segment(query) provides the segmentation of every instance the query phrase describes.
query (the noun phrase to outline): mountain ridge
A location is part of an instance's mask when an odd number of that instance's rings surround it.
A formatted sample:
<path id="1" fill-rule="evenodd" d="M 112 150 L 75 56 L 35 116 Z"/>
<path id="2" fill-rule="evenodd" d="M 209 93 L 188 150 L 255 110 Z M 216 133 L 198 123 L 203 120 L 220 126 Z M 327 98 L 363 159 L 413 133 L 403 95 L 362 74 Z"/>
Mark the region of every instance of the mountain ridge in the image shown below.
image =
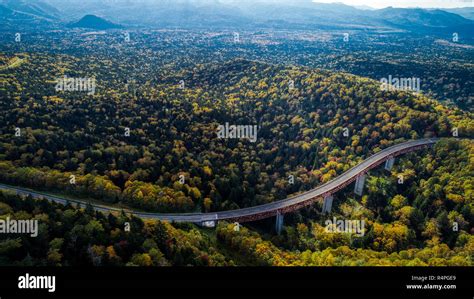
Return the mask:
<path id="1" fill-rule="evenodd" d="M 98 16 L 89 14 L 83 17 L 78 21 L 77 22 L 68 24 L 69 29 L 70 28 L 80 28 L 95 29 L 99 30 L 114 29 L 118 29 L 123 28 L 123 26 L 118 24 L 113 23 L 103 18 L 99 17 Z"/>
<path id="2" fill-rule="evenodd" d="M 92 28 L 120 28 L 118 24 L 125 24 L 129 27 L 192 28 L 243 29 L 259 26 L 265 28 L 296 29 L 336 29 L 373 28 L 401 30 L 433 34 L 449 31 L 453 28 L 463 28 L 463 33 L 474 30 L 474 21 L 455 13 L 459 11 L 465 15 L 471 13 L 468 9 L 452 10 L 409 8 L 396 8 L 390 7 L 382 9 L 366 10 L 340 3 L 315 3 L 308 0 L 301 0 L 290 2 L 257 0 L 257 1 L 241 0 L 207 0 L 151 1 L 142 1 L 138 3 L 116 0 L 112 6 L 109 1 L 98 0 L 91 3 L 78 0 L 0 0 L 5 9 L 0 10 L 0 24 L 7 22 L 19 27 L 41 20 L 59 28 L 70 25 L 76 19 L 89 15 L 99 16 L 105 21 L 91 21 Z M 16 21 L 19 16 L 25 17 L 26 21 Z M 96 22 L 102 25 L 92 25 Z"/>

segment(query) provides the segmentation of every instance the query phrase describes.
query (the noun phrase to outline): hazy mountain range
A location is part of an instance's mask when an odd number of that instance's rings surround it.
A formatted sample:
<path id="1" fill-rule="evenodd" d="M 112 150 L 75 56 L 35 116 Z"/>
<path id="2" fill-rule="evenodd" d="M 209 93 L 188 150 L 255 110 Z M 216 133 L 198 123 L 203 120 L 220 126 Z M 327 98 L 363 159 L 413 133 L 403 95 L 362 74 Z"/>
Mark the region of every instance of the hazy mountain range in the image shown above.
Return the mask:
<path id="1" fill-rule="evenodd" d="M 454 13 L 462 16 L 468 19 L 474 20 L 474 7 L 465 7 L 467 8 L 462 8 L 446 9 L 446 11 Z"/>
<path id="2" fill-rule="evenodd" d="M 60 27 L 82 20 L 81 27 L 96 22 L 99 27 L 110 22 L 110 28 L 114 28 L 111 24 L 120 24 L 126 27 L 171 27 L 194 28 L 248 28 L 256 26 L 263 28 L 267 27 L 278 28 L 301 28 L 308 29 L 315 28 L 330 29 L 355 28 L 386 28 L 435 32 L 452 30 L 474 32 L 474 8 L 450 9 L 452 10 L 387 8 L 378 10 L 362 9 L 338 3 L 328 4 L 314 3 L 310 0 L 279 1 L 261 0 L 134 0 L 0 0 L 0 26 L 7 29 L 22 27 L 40 28 L 37 26 Z M 105 20 L 97 19 L 81 20 L 85 15 L 95 15 Z"/>

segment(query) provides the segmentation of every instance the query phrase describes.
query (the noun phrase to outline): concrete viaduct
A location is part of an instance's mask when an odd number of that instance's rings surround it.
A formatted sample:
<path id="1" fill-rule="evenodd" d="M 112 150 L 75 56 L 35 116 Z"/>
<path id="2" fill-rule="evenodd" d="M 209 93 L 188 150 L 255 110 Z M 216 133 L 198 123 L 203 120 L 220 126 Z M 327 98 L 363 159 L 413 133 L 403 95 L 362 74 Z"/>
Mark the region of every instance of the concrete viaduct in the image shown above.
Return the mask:
<path id="1" fill-rule="evenodd" d="M 333 201 L 333 194 L 355 181 L 355 187 L 354 192 L 358 195 L 362 195 L 367 173 L 370 170 L 384 163 L 387 170 L 391 170 L 394 164 L 396 156 L 433 146 L 440 139 L 436 138 L 429 138 L 405 142 L 385 149 L 371 156 L 362 162 L 330 181 L 304 193 L 298 194 L 282 200 L 258 206 L 233 210 L 209 213 L 195 213 L 167 214 L 149 213 L 134 211 L 124 211 L 144 219 L 153 219 L 172 222 L 188 222 L 197 224 L 208 227 L 214 227 L 218 221 L 222 220 L 238 222 L 238 223 L 249 222 L 276 216 L 276 231 L 279 233 L 282 227 L 284 214 L 295 211 L 310 205 L 317 201 L 323 201 L 322 213 L 330 213 Z M 36 198 L 43 198 L 47 200 L 64 204 L 68 202 L 74 202 L 85 208 L 87 203 L 83 201 L 73 200 L 45 194 L 21 188 L 4 185 L 0 184 L 0 189 L 14 191 L 19 194 L 30 195 Z M 103 212 L 121 212 L 122 210 L 102 205 L 93 205 L 95 210 Z"/>

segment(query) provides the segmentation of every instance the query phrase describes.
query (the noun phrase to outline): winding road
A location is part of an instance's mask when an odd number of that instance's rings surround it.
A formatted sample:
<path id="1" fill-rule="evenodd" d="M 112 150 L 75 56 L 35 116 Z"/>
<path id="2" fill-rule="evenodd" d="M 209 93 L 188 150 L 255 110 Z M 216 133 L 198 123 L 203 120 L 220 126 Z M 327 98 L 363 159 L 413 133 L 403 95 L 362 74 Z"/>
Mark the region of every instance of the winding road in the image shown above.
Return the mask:
<path id="1" fill-rule="evenodd" d="M 340 190 L 356 180 L 360 176 L 364 175 L 371 169 L 376 167 L 389 159 L 402 154 L 418 150 L 434 145 L 440 139 L 436 138 L 430 138 L 411 141 L 392 146 L 373 155 L 354 167 L 332 180 L 309 191 L 292 196 L 286 199 L 253 207 L 212 213 L 196 213 L 166 214 L 148 213 L 129 210 L 124 211 L 144 219 L 153 219 L 174 222 L 204 223 L 208 222 L 215 223 L 216 221 L 223 220 L 243 222 L 253 221 L 270 217 L 277 215 L 278 213 L 282 214 L 298 210 Z M 88 203 L 84 201 L 73 200 L 16 187 L 0 184 L 0 190 L 9 190 L 24 195 L 30 195 L 36 198 L 42 198 L 54 202 L 65 204 L 68 202 L 80 204 L 83 208 Z M 92 204 L 95 210 L 103 212 L 121 212 L 121 209 L 100 205 Z"/>

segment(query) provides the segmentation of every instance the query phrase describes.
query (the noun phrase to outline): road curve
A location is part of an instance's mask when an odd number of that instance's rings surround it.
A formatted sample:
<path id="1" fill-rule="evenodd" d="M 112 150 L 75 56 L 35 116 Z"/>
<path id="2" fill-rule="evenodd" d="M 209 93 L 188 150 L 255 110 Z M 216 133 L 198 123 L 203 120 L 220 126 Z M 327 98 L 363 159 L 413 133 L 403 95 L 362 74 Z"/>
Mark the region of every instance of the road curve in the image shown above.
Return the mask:
<path id="1" fill-rule="evenodd" d="M 274 216 L 278 213 L 285 213 L 299 209 L 321 199 L 326 195 L 331 194 L 345 187 L 349 184 L 357 179 L 357 177 L 364 174 L 369 170 L 379 165 L 392 157 L 434 145 L 440 139 L 436 138 L 430 138 L 411 141 L 392 146 L 377 153 L 362 162 L 334 179 L 309 191 L 289 197 L 289 198 L 274 202 L 253 207 L 212 213 L 199 213 L 165 214 L 149 213 L 133 211 L 125 211 L 143 219 L 153 219 L 173 222 L 182 222 L 201 223 L 209 221 L 229 220 L 243 222 L 257 220 Z M 80 204 L 82 208 L 86 206 L 86 202 L 63 198 L 21 188 L 0 184 L 0 190 L 9 190 L 24 195 L 30 195 L 36 198 L 43 198 L 50 201 L 65 204 L 68 202 Z M 92 204 L 95 210 L 103 212 L 120 212 L 121 209 Z"/>

